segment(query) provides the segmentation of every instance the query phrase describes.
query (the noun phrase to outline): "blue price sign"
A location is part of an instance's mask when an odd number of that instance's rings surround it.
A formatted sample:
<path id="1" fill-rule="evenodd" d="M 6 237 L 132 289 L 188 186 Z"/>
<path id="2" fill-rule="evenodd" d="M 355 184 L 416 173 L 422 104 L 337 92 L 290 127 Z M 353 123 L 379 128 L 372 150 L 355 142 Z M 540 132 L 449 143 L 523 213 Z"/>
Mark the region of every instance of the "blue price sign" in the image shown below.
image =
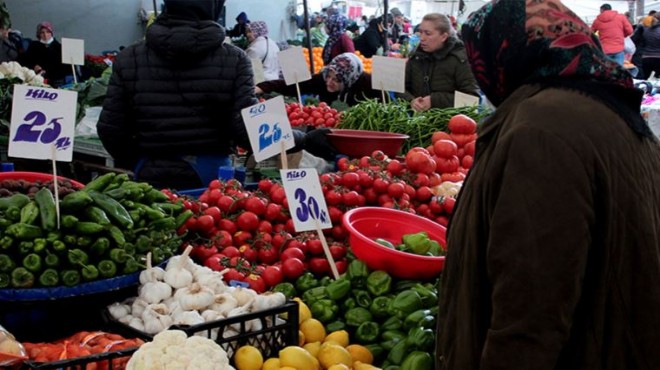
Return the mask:
<path id="1" fill-rule="evenodd" d="M 75 115 L 77 96 L 76 92 L 23 85 L 14 85 L 14 92 L 10 132 L 9 155 L 15 157 L 38 159 L 53 159 L 53 147 L 55 150 L 55 159 L 62 161 L 71 161 L 73 148 Z"/>
<path id="2" fill-rule="evenodd" d="M 286 111 L 283 98 L 280 96 L 244 109 L 241 112 L 247 131 L 255 158 L 257 162 L 267 159 L 281 153 L 283 146 L 285 150 L 293 148 L 295 146 L 291 126 Z"/>
<path id="3" fill-rule="evenodd" d="M 327 208 L 316 169 L 296 169 L 294 170 L 280 170 L 283 183 L 286 195 L 289 200 L 289 206 L 292 211 L 292 218 L 294 222 L 294 227 L 297 232 L 316 230 L 317 224 L 323 229 L 332 227 Z"/>

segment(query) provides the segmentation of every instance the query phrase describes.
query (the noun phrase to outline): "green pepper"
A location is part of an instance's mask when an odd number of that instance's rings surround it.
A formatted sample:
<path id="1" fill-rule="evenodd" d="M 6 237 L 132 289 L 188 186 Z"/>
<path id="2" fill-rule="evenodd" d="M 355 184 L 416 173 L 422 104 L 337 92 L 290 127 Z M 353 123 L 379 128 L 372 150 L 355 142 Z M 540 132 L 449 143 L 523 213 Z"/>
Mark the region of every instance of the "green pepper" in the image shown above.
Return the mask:
<path id="1" fill-rule="evenodd" d="M 181 200 L 176 203 L 162 202 L 154 202 L 150 203 L 150 207 L 160 211 L 167 215 L 173 216 L 182 213 L 184 210 L 184 208 Z"/>
<path id="2" fill-rule="evenodd" d="M 416 283 L 411 289 L 415 291 L 421 296 L 422 302 L 423 307 L 429 307 L 436 306 L 438 302 L 438 297 L 433 288 L 433 290 L 426 287 L 420 283 Z"/>
<path id="3" fill-rule="evenodd" d="M 117 245 L 121 247 L 122 246 L 127 242 L 123 233 L 117 226 L 112 225 L 108 227 L 108 232 L 111 238 Z"/>
<path id="4" fill-rule="evenodd" d="M 0 198 L 0 210 L 5 210 L 11 207 L 15 207 L 20 209 L 30 202 L 30 198 L 26 195 L 21 193 L 16 193 L 9 197 Z"/>
<path id="5" fill-rule="evenodd" d="M 124 228 L 129 229 L 133 227 L 133 222 L 127 210 L 118 202 L 114 199 L 104 194 L 100 193 L 96 191 L 90 191 L 89 193 L 93 200 L 95 204 L 101 208 L 108 216 L 111 219 Z"/>
<path id="6" fill-rule="evenodd" d="M 98 176 L 93 180 L 86 184 L 82 191 L 90 192 L 88 191 L 97 191 L 102 192 L 112 183 L 114 179 L 117 174 L 113 172 L 108 172 L 108 173 Z"/>
<path id="7" fill-rule="evenodd" d="M 408 333 L 406 340 L 410 349 L 425 351 L 431 350 L 435 343 L 435 336 L 433 330 L 417 327 L 411 329 Z"/>
<path id="8" fill-rule="evenodd" d="M 14 206 L 8 207 L 4 214 L 6 218 L 13 222 L 17 222 L 20 220 L 21 216 L 21 208 Z"/>
<path id="9" fill-rule="evenodd" d="M 50 231 L 49 233 L 48 231 L 46 238 L 47 242 L 52 244 L 54 241 L 59 240 L 62 236 L 61 232 L 57 231 Z"/>
<path id="10" fill-rule="evenodd" d="M 115 276 L 117 272 L 117 267 L 115 263 L 111 260 L 101 260 L 98 264 L 97 266 L 100 276 L 104 278 L 111 278 Z"/>
<path id="11" fill-rule="evenodd" d="M 178 215 L 175 220 L 175 228 L 178 229 L 186 223 L 188 219 L 195 215 L 194 214 L 191 210 L 186 210 Z"/>
<path id="12" fill-rule="evenodd" d="M 12 271 L 16 266 L 15 262 L 6 254 L 0 254 L 0 272 L 8 273 Z"/>
<path id="13" fill-rule="evenodd" d="M 124 274 L 130 274 L 136 272 L 142 267 L 139 262 L 135 260 L 132 256 L 129 256 L 126 261 L 122 270 L 123 275 Z"/>
<path id="14" fill-rule="evenodd" d="M 20 223 L 15 223 L 7 228 L 5 231 L 6 234 L 20 240 L 32 240 L 41 237 L 43 232 L 41 227 L 33 225 Z"/>
<path id="15" fill-rule="evenodd" d="M 84 214 L 89 221 L 96 223 L 100 225 L 106 226 L 112 224 L 106 213 L 101 208 L 94 206 L 90 205 L 84 209 Z"/>
<path id="16" fill-rule="evenodd" d="M 288 282 L 283 282 L 278 284 L 273 288 L 273 292 L 278 292 L 282 293 L 289 299 L 291 299 L 297 296 L 297 292 L 293 284 Z"/>
<path id="17" fill-rule="evenodd" d="M 153 249 L 152 252 L 152 263 L 154 264 L 158 264 L 165 260 L 166 256 L 165 251 L 161 249 Z M 111 252 L 111 259 L 112 257 L 112 250 Z"/>
<path id="18" fill-rule="evenodd" d="M 356 307 L 357 307 L 357 304 L 354 298 L 352 297 L 347 297 L 342 303 L 342 309 L 344 312 Z"/>
<path id="19" fill-rule="evenodd" d="M 48 253 L 44 258 L 44 264 L 49 268 L 54 268 L 59 267 L 60 261 L 59 256 L 55 254 L 51 253 Z"/>
<path id="20" fill-rule="evenodd" d="M 337 305 L 333 300 L 329 299 L 320 299 L 311 304 L 310 309 L 313 317 L 323 323 L 326 323 L 336 319 L 339 309 Z"/>
<path id="21" fill-rule="evenodd" d="M 72 212 L 78 211 L 83 209 L 94 202 L 87 192 L 78 191 L 76 192 L 70 193 L 65 196 L 61 199 L 60 204 L 61 209 L 65 211 Z"/>
<path id="22" fill-rule="evenodd" d="M 63 215 L 61 218 L 61 226 L 68 229 L 73 229 L 79 221 L 80 220 L 76 217 L 72 215 Z"/>
<path id="23" fill-rule="evenodd" d="M 136 207 L 137 207 L 142 210 L 147 218 L 148 219 L 152 221 L 159 220 L 165 218 L 166 215 L 162 212 L 158 210 L 152 208 L 144 204 L 138 203 L 136 203 Z"/>
<path id="24" fill-rule="evenodd" d="M 347 326 L 346 325 L 343 321 L 334 321 L 325 325 L 326 332 L 329 333 L 342 330 L 346 330 Z"/>
<path id="25" fill-rule="evenodd" d="M 83 280 L 88 281 L 90 281 L 98 279 L 99 275 L 99 271 L 96 266 L 92 265 L 84 265 L 81 269 L 82 276 Z"/>
<path id="26" fill-rule="evenodd" d="M 372 354 L 374 358 L 374 363 L 376 363 L 381 362 L 382 358 L 386 355 L 386 353 L 382 346 L 378 344 L 368 344 L 364 346 L 372 353 Z"/>
<path id="27" fill-rule="evenodd" d="M 76 238 L 76 246 L 81 247 L 89 247 L 92 243 L 94 240 L 93 238 L 89 236 L 81 235 Z"/>
<path id="28" fill-rule="evenodd" d="M 39 273 L 42 269 L 42 259 L 40 255 L 34 253 L 30 253 L 23 258 L 22 265 L 28 270 L 34 273 Z"/>
<path id="29" fill-rule="evenodd" d="M 431 245 L 427 253 L 427 255 L 434 256 L 440 256 L 444 255 L 444 250 L 438 242 L 434 240 L 430 240 Z"/>
<path id="30" fill-rule="evenodd" d="M 421 351 L 413 351 L 405 357 L 399 369 L 402 370 L 432 370 L 434 366 L 434 362 L 432 357 L 429 353 Z"/>
<path id="31" fill-rule="evenodd" d="M 349 264 L 347 271 L 347 275 L 350 280 L 352 288 L 362 288 L 366 287 L 366 280 L 369 274 L 369 270 L 365 263 L 361 261 L 356 259 Z"/>
<path id="32" fill-rule="evenodd" d="M 408 345 L 406 341 L 402 340 L 397 343 L 389 352 L 387 356 L 387 360 L 391 363 L 397 365 L 401 365 L 406 356 L 408 352 Z"/>
<path id="33" fill-rule="evenodd" d="M 357 289 L 353 289 L 351 292 L 352 296 L 353 295 L 358 306 L 368 309 L 371 305 L 372 301 L 371 295 L 365 290 Z"/>
<path id="34" fill-rule="evenodd" d="M 94 235 L 103 231 L 107 228 L 100 224 L 93 222 L 79 221 L 75 226 L 75 230 L 78 235 Z"/>
<path id="35" fill-rule="evenodd" d="M 427 233 L 424 231 L 418 233 L 403 235 L 402 240 L 407 250 L 419 255 L 423 255 L 427 253 L 431 246 L 430 240 Z"/>
<path id="36" fill-rule="evenodd" d="M 391 249 L 394 249 L 395 247 L 391 242 L 382 238 L 376 238 L 374 241 L 379 244 Z"/>
<path id="37" fill-rule="evenodd" d="M 124 251 L 129 255 L 132 255 L 136 253 L 136 248 L 134 244 L 132 243 L 127 242 L 123 247 Z"/>
<path id="38" fill-rule="evenodd" d="M 381 337 L 384 341 L 394 340 L 398 341 L 407 339 L 406 338 L 406 334 L 403 332 L 399 330 L 386 330 L 382 332 Z"/>
<path id="39" fill-rule="evenodd" d="M 393 298 L 388 309 L 389 314 L 399 317 L 401 319 L 403 319 L 411 313 L 422 308 L 422 302 L 421 298 L 417 292 L 413 290 L 408 290 L 397 294 L 395 298 Z"/>
<path id="40" fill-rule="evenodd" d="M 400 370 L 400 366 L 398 365 L 391 364 L 387 363 L 387 365 L 383 364 L 382 369 L 383 370 Z"/>
<path id="41" fill-rule="evenodd" d="M 169 216 L 161 219 L 150 222 L 148 226 L 150 229 L 159 231 L 166 230 L 175 230 L 176 222 L 175 218 L 173 217 L 169 217 Z"/>
<path id="42" fill-rule="evenodd" d="M 50 287 L 57 286 L 59 283 L 59 275 L 57 271 L 58 270 L 56 270 L 52 268 L 48 268 L 43 271 L 39 277 L 39 284 L 45 287 Z"/>
<path id="43" fill-rule="evenodd" d="M 64 270 L 60 272 L 60 278 L 64 286 L 74 286 L 79 284 L 81 280 L 81 277 L 79 271 L 75 270 Z"/>
<path id="44" fill-rule="evenodd" d="M 0 239 L 0 249 L 6 250 L 11 248 L 14 241 L 14 239 L 8 236 L 5 236 Z"/>
<path id="45" fill-rule="evenodd" d="M 63 241 L 64 243 L 72 248 L 76 246 L 77 240 L 77 236 L 72 234 L 68 234 L 63 237 Z"/>
<path id="46" fill-rule="evenodd" d="M 142 216 L 142 212 L 139 210 L 132 210 L 128 211 L 131 218 L 135 225 L 141 221 Z"/>
<path id="47" fill-rule="evenodd" d="M 348 326 L 357 327 L 361 324 L 365 322 L 372 321 L 373 317 L 371 313 L 366 309 L 362 307 L 356 307 L 349 310 L 344 314 L 345 321 Z"/>
<path id="48" fill-rule="evenodd" d="M 318 287 L 310 289 L 304 292 L 302 296 L 303 301 L 308 305 L 312 304 L 318 300 L 323 299 L 327 299 L 328 297 L 325 290 L 325 287 Z"/>
<path id="49" fill-rule="evenodd" d="M 326 292 L 329 298 L 333 300 L 340 300 L 344 298 L 349 293 L 351 289 L 351 284 L 347 277 L 342 277 L 338 279 L 325 286 Z"/>
<path id="50" fill-rule="evenodd" d="M 380 343 L 380 344 L 386 351 L 390 351 L 402 340 L 397 339 L 391 339 L 387 340 L 382 340 Z"/>
<path id="51" fill-rule="evenodd" d="M 57 240 L 55 241 L 54 241 L 52 246 L 55 251 L 63 251 L 67 249 L 67 246 L 63 241 Z"/>
<path id="52" fill-rule="evenodd" d="M 6 229 L 9 226 L 14 223 L 14 222 L 4 217 L 0 217 L 0 230 Z M 1 216 L 3 214 L 1 213 L 0 213 Z"/>
<path id="53" fill-rule="evenodd" d="M 375 342 L 378 338 L 379 334 L 379 326 L 376 322 L 368 321 L 363 323 L 359 325 L 356 331 L 355 337 L 358 343 L 364 344 L 371 343 Z"/>
<path id="54" fill-rule="evenodd" d="M 87 253 L 80 249 L 72 249 L 68 251 L 67 258 L 70 264 L 75 266 L 83 264 L 83 265 L 87 264 L 89 259 Z"/>
<path id="55" fill-rule="evenodd" d="M 33 273 L 24 267 L 17 267 L 12 271 L 11 276 L 11 283 L 12 287 L 21 289 L 26 288 L 32 288 L 35 282 L 35 277 Z"/>
<path id="56" fill-rule="evenodd" d="M 319 286 L 327 286 L 334 281 L 333 279 L 328 276 L 324 276 L 320 279 L 319 280 Z"/>
<path id="57" fill-rule="evenodd" d="M 28 224 L 34 224 L 39 217 L 39 209 L 35 201 L 31 201 L 20 210 L 20 222 Z"/>
<path id="58" fill-rule="evenodd" d="M 9 274 L 7 273 L 0 273 L 0 289 L 8 288 L 11 284 L 11 278 Z"/>
<path id="59" fill-rule="evenodd" d="M 46 248 L 47 246 L 47 242 L 45 238 L 36 238 L 33 243 L 34 243 L 33 249 L 35 253 L 39 253 L 43 252 Z"/>
<path id="60" fill-rule="evenodd" d="M 403 291 L 409 290 L 416 284 L 418 284 L 418 281 L 412 280 L 400 280 L 395 283 L 394 288 L 394 292 L 399 293 Z"/>
<path id="61" fill-rule="evenodd" d="M 169 197 L 161 191 L 156 189 L 151 189 L 145 193 L 145 197 L 144 201 L 150 204 L 156 202 L 165 202 L 169 201 Z M 166 204 L 168 203 L 163 203 Z"/>
<path id="62" fill-rule="evenodd" d="M 146 253 L 151 250 L 152 245 L 153 243 L 151 239 L 147 235 L 141 234 L 143 235 L 139 235 L 135 243 L 136 251 L 139 253 Z"/>
<path id="63" fill-rule="evenodd" d="M 57 227 L 57 214 L 56 209 L 55 200 L 52 193 L 50 189 L 45 186 L 35 193 L 34 198 L 37 204 L 39 209 L 39 213 L 41 220 L 41 226 L 44 230 L 49 231 L 55 230 Z"/>
<path id="64" fill-rule="evenodd" d="M 375 298 L 371 303 L 369 309 L 373 316 L 377 318 L 384 318 L 389 316 L 388 309 L 389 305 L 391 301 L 391 298 L 382 296 Z"/>
<path id="65" fill-rule="evenodd" d="M 100 256 L 104 255 L 109 248 L 110 248 L 111 244 L 109 239 L 105 237 L 98 237 L 90 247 L 90 252 L 91 254 L 96 256 Z"/>
<path id="66" fill-rule="evenodd" d="M 430 310 L 426 309 L 421 309 L 411 313 L 404 319 L 403 324 L 403 330 L 409 330 L 413 328 L 419 327 L 433 329 L 435 326 L 435 317 Z"/>
<path id="67" fill-rule="evenodd" d="M 19 253 L 23 255 L 28 254 L 34 251 L 34 242 L 30 241 L 21 241 L 18 246 L 19 252 Z"/>
<path id="68" fill-rule="evenodd" d="M 367 289 L 372 295 L 379 296 L 387 294 L 391 291 L 391 285 L 392 279 L 387 272 L 381 270 L 377 270 L 370 273 L 367 279 L 366 284 Z"/>

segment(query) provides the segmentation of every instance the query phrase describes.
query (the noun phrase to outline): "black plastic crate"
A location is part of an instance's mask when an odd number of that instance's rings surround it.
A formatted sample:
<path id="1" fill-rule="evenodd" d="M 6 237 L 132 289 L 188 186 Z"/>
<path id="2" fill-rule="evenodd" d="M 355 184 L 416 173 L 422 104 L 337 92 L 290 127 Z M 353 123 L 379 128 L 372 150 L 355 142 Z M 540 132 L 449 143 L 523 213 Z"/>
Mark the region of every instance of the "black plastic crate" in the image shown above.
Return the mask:
<path id="1" fill-rule="evenodd" d="M 125 366 L 114 366 L 113 360 L 123 358 L 129 359 L 135 351 L 137 351 L 138 347 L 135 347 L 109 352 L 71 359 L 52 362 L 42 363 L 30 361 L 26 361 L 21 369 L 50 370 L 86 370 L 90 369 L 105 370 L 117 370 L 125 368 Z"/>
<path id="2" fill-rule="evenodd" d="M 277 357 L 280 350 L 287 346 L 298 345 L 299 317 L 298 303 L 294 301 L 288 301 L 283 305 L 259 312 L 245 314 L 192 326 L 173 326 L 168 329 L 183 330 L 188 336 L 203 335 L 219 344 L 228 354 L 232 358 L 237 349 L 244 345 L 252 345 L 259 349 L 264 358 Z M 122 327 L 122 332 L 131 333 L 127 335 L 150 341 L 154 336 L 137 330 L 112 318 L 106 308 L 103 315 L 110 324 Z M 260 320 L 262 327 L 260 331 L 246 331 L 246 323 L 253 320 Z M 222 335 L 227 328 L 235 325 L 239 326 L 238 334 L 224 339 Z M 285 313 L 286 319 L 281 323 L 277 324 L 275 320 Z"/>

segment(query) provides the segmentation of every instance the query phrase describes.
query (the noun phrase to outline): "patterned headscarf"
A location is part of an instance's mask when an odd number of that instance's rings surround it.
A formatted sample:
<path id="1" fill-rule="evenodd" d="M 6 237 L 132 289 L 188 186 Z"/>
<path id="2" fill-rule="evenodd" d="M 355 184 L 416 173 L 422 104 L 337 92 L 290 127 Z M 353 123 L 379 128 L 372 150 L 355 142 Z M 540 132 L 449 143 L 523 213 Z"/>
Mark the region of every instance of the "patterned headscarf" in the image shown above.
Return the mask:
<path id="1" fill-rule="evenodd" d="M 266 23 L 262 21 L 254 21 L 246 25 L 246 29 L 250 30 L 252 32 L 255 39 L 261 36 L 265 36 L 264 37 L 268 35 L 268 28 Z"/>
<path id="2" fill-rule="evenodd" d="M 39 34 L 43 28 L 44 29 L 45 29 L 52 34 L 54 33 L 54 30 L 52 24 L 49 22 L 45 21 L 40 23 L 37 25 L 36 35 L 36 37 L 38 40 L 40 36 Z"/>
<path id="3" fill-rule="evenodd" d="M 475 77 L 486 96 L 493 104 L 498 105 L 521 85 L 530 82 L 546 80 L 556 77 L 577 77 L 577 79 L 593 80 L 632 89 L 632 80 L 629 74 L 615 62 L 606 57 L 597 38 L 583 21 L 558 0 L 494 0 L 472 14 L 462 28 L 462 35 Z"/>
<path id="4" fill-rule="evenodd" d="M 348 52 L 339 55 L 332 59 L 332 61 L 320 71 L 325 79 L 329 71 L 334 71 L 337 79 L 343 84 L 343 90 L 349 89 L 360 77 L 364 71 L 363 62 L 353 53 L 348 53 Z"/>
<path id="5" fill-rule="evenodd" d="M 329 37 L 324 47 L 322 55 L 323 60 L 326 65 L 330 62 L 330 57 L 331 51 L 334 45 L 340 38 L 345 31 L 348 24 L 348 18 L 341 14 L 336 13 L 329 16 L 325 24 L 328 30 Z"/>

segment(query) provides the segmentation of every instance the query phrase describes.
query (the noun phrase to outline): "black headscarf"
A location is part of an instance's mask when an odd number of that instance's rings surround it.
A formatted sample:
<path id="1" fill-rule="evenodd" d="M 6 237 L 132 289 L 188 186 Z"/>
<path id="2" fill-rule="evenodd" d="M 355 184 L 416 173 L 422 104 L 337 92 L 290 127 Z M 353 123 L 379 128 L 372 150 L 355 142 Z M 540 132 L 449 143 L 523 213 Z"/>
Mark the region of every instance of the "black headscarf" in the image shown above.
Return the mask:
<path id="1" fill-rule="evenodd" d="M 196 20 L 209 20 L 217 22 L 225 2 L 225 0 L 164 0 L 165 8 L 165 13 L 172 17 Z"/>

